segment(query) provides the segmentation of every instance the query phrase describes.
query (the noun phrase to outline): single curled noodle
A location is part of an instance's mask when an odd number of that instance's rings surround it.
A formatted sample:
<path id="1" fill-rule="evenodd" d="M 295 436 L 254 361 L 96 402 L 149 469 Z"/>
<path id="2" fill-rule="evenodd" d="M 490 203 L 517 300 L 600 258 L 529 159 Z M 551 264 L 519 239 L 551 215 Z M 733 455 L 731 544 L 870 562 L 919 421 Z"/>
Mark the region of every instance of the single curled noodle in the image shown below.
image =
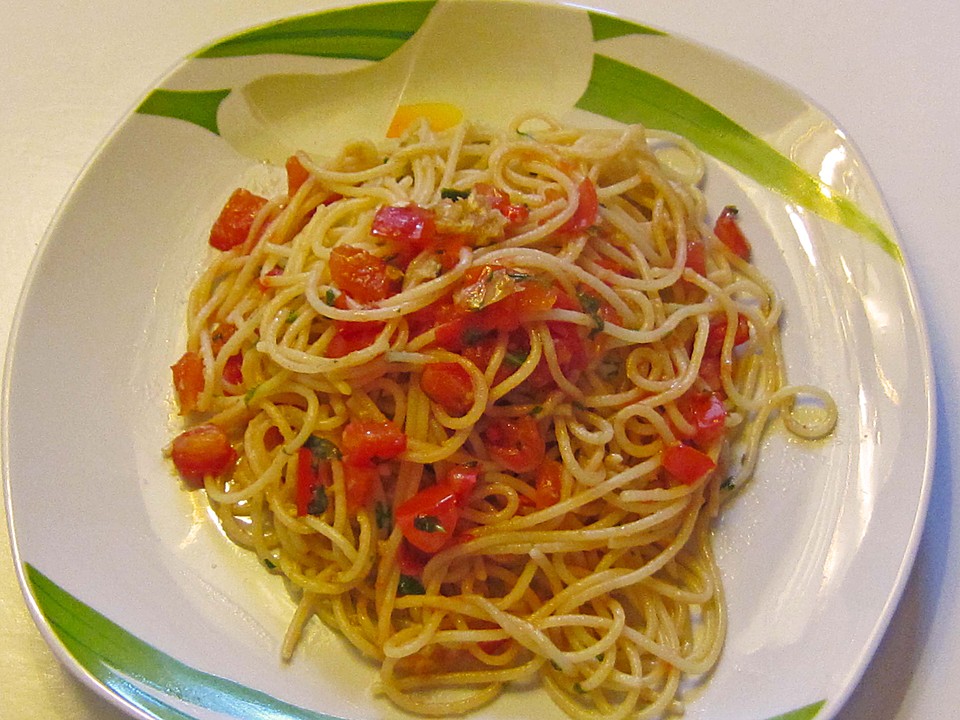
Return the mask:
<path id="1" fill-rule="evenodd" d="M 288 189 L 270 200 L 240 189 L 229 199 L 210 236 L 216 251 L 189 298 L 187 351 L 173 369 L 178 398 L 189 427 L 171 446 L 173 461 L 184 477 L 205 489 L 226 533 L 295 587 L 298 603 L 283 649 L 290 658 L 306 623 L 316 614 L 380 667 L 379 691 L 404 710 L 435 717 L 463 713 L 489 702 L 511 683 L 538 677 L 557 705 L 574 718 L 656 717 L 680 709 L 680 679 L 707 674 L 721 653 L 726 625 L 720 577 L 710 547 L 710 523 L 724 492 L 752 474 L 762 432 L 775 414 L 803 438 L 830 433 L 837 409 L 822 390 L 785 385 L 778 331 L 781 304 L 770 284 L 753 265 L 731 209 L 712 227 L 697 183 L 704 166 L 696 150 L 680 139 L 633 126 L 615 130 L 579 130 L 531 115 L 498 132 L 468 124 L 439 133 L 422 124 L 394 142 L 352 144 L 326 163 L 299 154 L 287 162 Z M 656 160 L 663 146 L 686 154 L 693 176 L 681 176 Z M 816 400 L 819 417 L 794 412 L 800 398 Z"/>

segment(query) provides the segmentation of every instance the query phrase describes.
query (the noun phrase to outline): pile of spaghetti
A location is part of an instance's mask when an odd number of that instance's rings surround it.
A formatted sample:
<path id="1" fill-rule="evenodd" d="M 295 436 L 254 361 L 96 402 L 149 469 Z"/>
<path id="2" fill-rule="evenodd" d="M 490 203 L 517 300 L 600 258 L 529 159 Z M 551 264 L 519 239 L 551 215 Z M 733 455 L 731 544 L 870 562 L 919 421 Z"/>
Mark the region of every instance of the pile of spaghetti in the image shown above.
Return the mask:
<path id="1" fill-rule="evenodd" d="M 308 620 L 315 614 L 380 666 L 379 691 L 405 710 L 436 717 L 462 713 L 488 702 L 510 684 L 538 678 L 558 705 L 572 717 L 653 717 L 679 710 L 681 678 L 707 674 L 721 651 L 725 629 L 722 592 L 710 545 L 710 524 L 724 493 L 751 475 L 762 430 L 774 414 L 804 436 L 829 433 L 834 410 L 815 428 L 792 420 L 792 401 L 813 388 L 784 387 L 777 327 L 781 307 L 772 287 L 749 262 L 750 248 L 730 207 L 710 224 L 698 183 L 703 160 L 686 142 L 639 128 L 575 131 L 540 117 L 526 117 L 497 132 L 467 124 L 436 133 L 423 123 L 392 142 L 350 144 L 337 158 L 320 163 L 301 153 L 286 162 L 287 189 L 270 199 L 240 188 L 228 199 L 211 232 L 212 258 L 190 295 L 186 352 L 172 368 L 177 397 L 188 428 L 168 448 L 181 477 L 204 489 L 227 535 L 288 581 L 299 603 L 282 651 L 290 657 Z M 668 146 L 686 158 L 683 175 L 657 162 L 657 151 Z"/>

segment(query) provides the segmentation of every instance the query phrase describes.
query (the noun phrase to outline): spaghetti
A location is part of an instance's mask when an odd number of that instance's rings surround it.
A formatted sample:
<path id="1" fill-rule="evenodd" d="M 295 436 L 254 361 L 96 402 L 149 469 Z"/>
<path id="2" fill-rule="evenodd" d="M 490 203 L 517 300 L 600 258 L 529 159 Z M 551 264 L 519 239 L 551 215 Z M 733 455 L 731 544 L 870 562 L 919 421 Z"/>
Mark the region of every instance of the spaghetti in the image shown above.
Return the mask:
<path id="1" fill-rule="evenodd" d="M 172 368 L 180 407 L 190 426 L 170 446 L 180 475 L 205 490 L 227 535 L 296 587 L 298 605 L 282 650 L 289 659 L 308 620 L 316 614 L 380 666 L 379 690 L 402 709 L 436 717 L 466 712 L 490 701 L 511 683 L 538 677 L 556 704 L 572 717 L 656 717 L 680 709 L 680 679 L 707 673 L 719 657 L 726 629 L 721 587 L 708 533 L 724 492 L 751 476 L 762 431 L 779 411 L 795 432 L 813 438 L 830 432 L 837 413 L 829 397 L 815 388 L 785 386 L 777 326 L 782 307 L 772 287 L 749 261 L 750 248 L 730 207 L 711 228 L 697 183 L 704 169 L 700 155 L 685 141 L 636 126 L 615 130 L 576 130 L 530 115 L 497 132 L 467 124 L 436 134 L 425 123 L 386 144 L 355 143 L 327 163 L 300 154 L 287 161 L 287 190 L 271 200 L 240 189 L 231 196 L 210 233 L 216 252 L 189 297 L 187 352 Z M 800 393 L 816 396 L 826 412 L 809 426 L 791 414 Z M 658 162 L 656 151 L 665 145 L 683 153 L 691 170 L 682 174 Z"/>

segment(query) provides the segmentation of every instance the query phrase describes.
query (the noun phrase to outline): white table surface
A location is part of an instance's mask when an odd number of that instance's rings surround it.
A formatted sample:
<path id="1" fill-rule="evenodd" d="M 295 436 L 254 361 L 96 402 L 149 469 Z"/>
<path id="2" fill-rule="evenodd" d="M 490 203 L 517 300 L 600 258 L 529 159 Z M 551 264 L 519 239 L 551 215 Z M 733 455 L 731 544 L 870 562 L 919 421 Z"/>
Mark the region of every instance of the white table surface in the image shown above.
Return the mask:
<path id="1" fill-rule="evenodd" d="M 833 116 L 864 153 L 892 212 L 925 314 L 937 376 L 938 445 L 930 511 L 916 563 L 898 609 L 874 659 L 838 720 L 927 720 L 960 716 L 960 488 L 954 484 L 960 463 L 960 339 L 960 280 L 957 269 L 960 252 L 960 4 L 955 0 L 872 1 L 798 0 L 589 0 L 583 4 L 616 12 L 728 53 L 794 86 Z M 265 21 L 347 2 L 184 0 L 136 3 L 129 0 L 7 2 L 0 16 L 0 354 L 4 354 L 17 300 L 33 254 L 60 202 L 87 161 L 114 125 L 179 58 L 219 37 Z M 0 537 L 0 719 L 115 720 L 123 715 L 60 667 L 30 619 L 15 579 L 5 527 Z"/>

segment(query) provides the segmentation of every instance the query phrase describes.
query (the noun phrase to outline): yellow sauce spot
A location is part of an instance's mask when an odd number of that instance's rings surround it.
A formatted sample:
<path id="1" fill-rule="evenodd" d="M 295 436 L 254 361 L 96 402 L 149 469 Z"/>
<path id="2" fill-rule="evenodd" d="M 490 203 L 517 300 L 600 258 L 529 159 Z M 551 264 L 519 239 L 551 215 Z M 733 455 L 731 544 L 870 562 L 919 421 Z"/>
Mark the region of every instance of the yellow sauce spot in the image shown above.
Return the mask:
<path id="1" fill-rule="evenodd" d="M 419 104 L 400 105 L 397 109 L 386 134 L 388 138 L 399 138 L 412 124 L 424 117 L 434 131 L 441 131 L 455 126 L 463 120 L 463 113 L 457 106 L 446 103 L 417 103 Z"/>

